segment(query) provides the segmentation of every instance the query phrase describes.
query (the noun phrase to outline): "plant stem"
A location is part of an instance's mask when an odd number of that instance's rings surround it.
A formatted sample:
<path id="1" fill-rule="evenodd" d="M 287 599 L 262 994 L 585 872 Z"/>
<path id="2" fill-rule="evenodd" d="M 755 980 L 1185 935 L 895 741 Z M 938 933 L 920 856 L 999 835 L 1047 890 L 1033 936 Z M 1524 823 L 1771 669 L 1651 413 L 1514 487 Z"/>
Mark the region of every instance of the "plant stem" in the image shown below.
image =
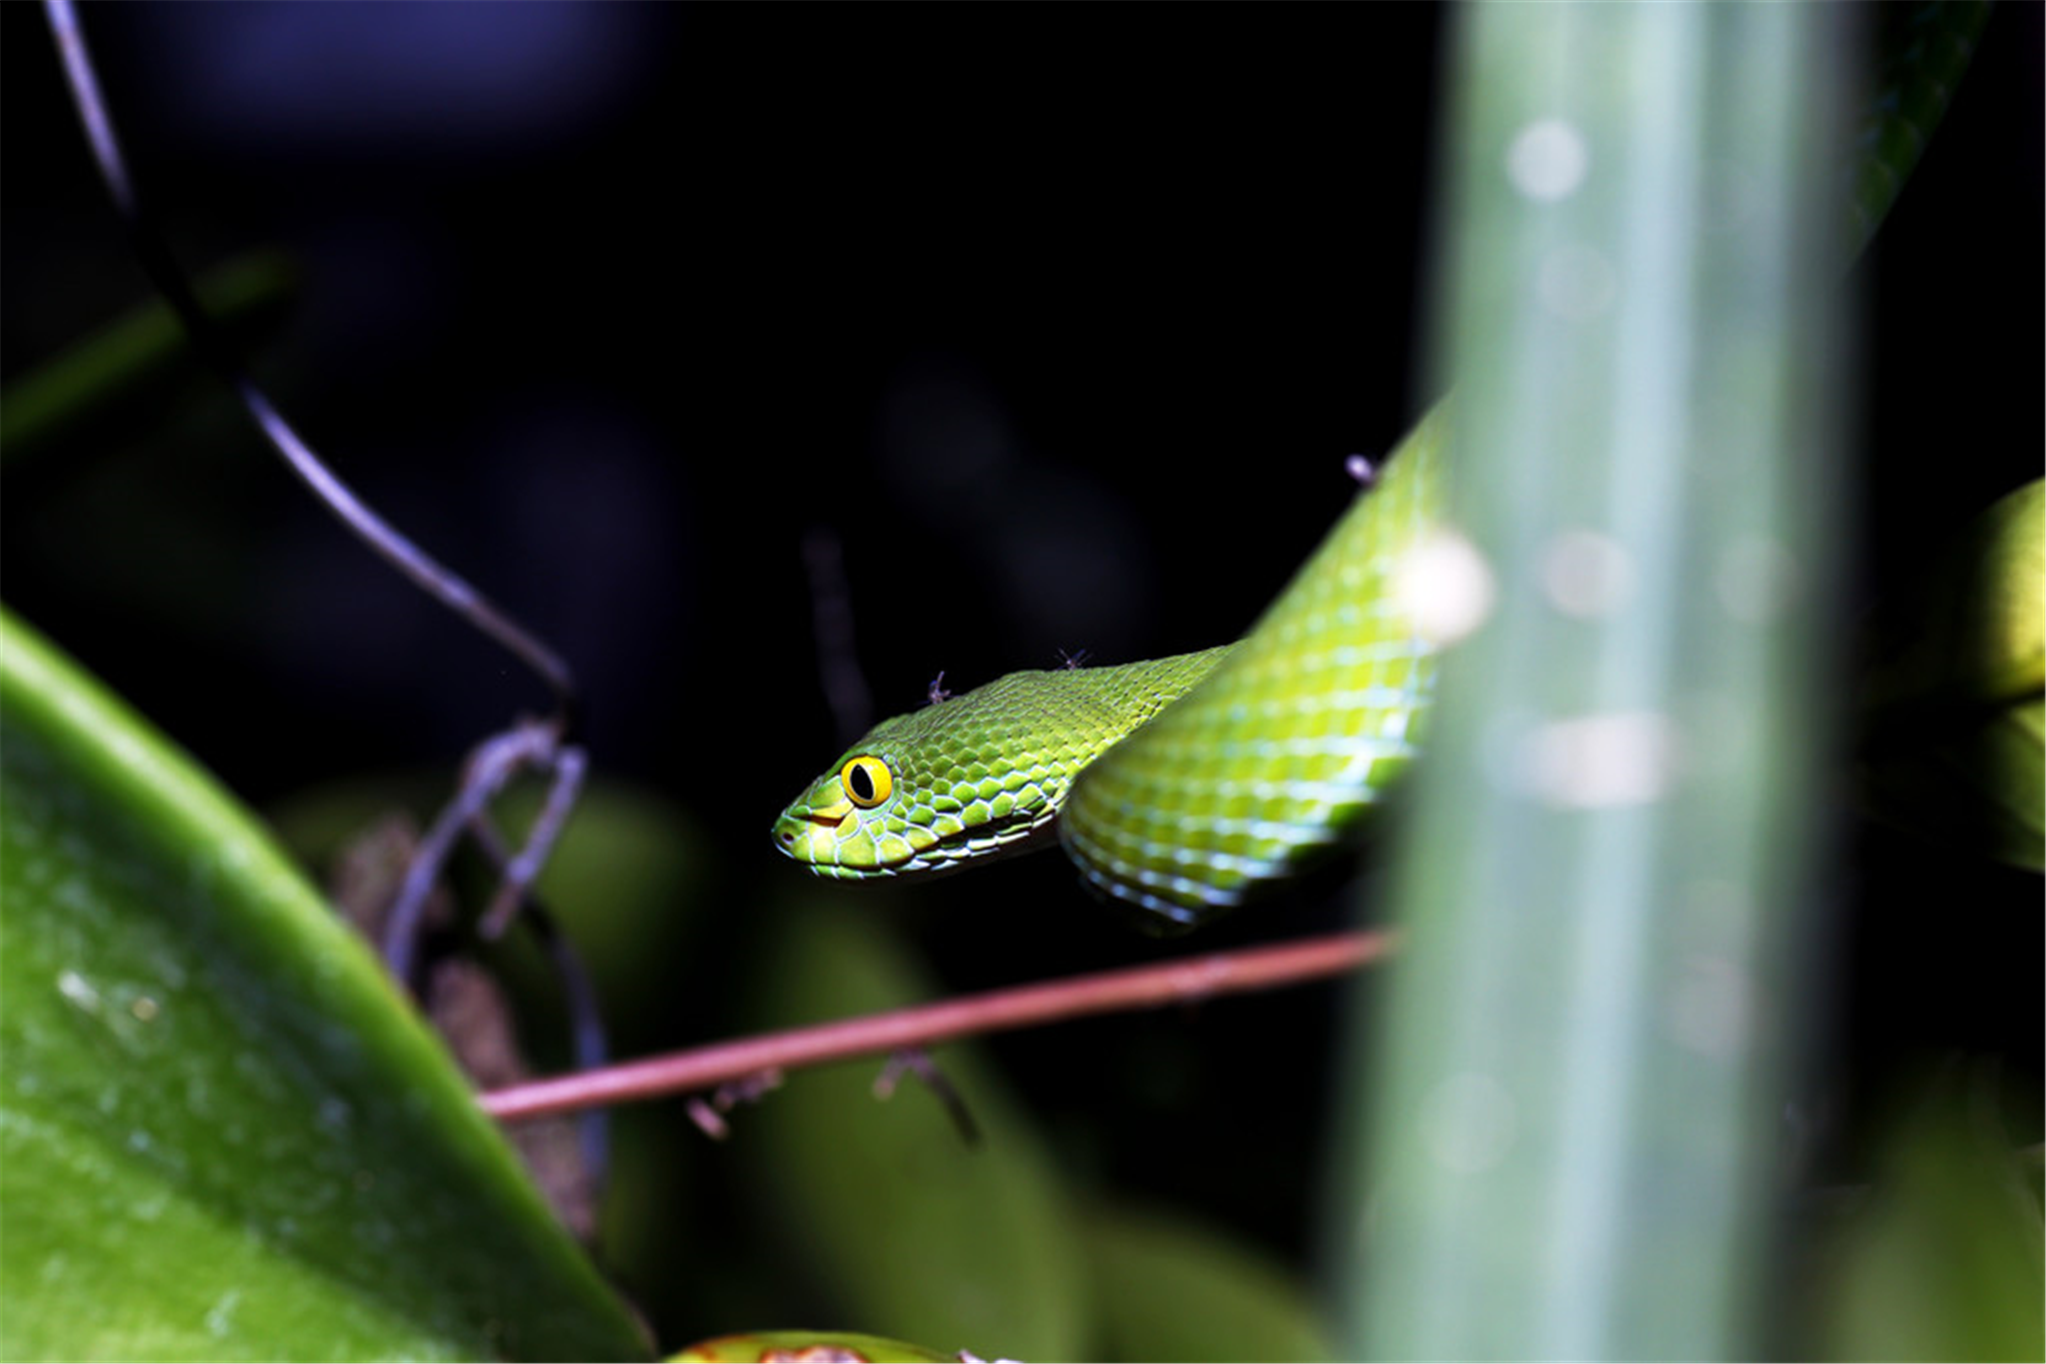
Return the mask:
<path id="1" fill-rule="evenodd" d="M 1342 933 L 1271 946 L 1218 953 L 1028 985 L 730 1041 L 497 1090 L 479 1096 L 485 1111 L 504 1121 L 544 1116 L 602 1105 L 689 1093 L 757 1074 L 894 1051 L 1100 1014 L 1199 1002 L 1217 996 L 1271 989 L 1344 974 L 1385 957 L 1394 947 L 1394 934 L 1381 930 Z"/>

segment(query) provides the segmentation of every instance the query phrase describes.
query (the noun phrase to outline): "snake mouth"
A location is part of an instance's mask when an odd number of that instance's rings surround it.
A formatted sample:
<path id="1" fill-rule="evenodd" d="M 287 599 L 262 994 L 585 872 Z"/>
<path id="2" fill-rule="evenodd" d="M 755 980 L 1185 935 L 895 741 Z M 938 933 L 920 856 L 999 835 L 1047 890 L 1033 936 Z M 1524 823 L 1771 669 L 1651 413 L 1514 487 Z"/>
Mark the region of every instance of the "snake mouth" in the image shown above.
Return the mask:
<path id="1" fill-rule="evenodd" d="M 802 831 L 802 826 L 808 824 L 816 829 L 837 831 L 843 822 L 842 816 L 806 811 L 785 813 L 776 823 L 775 834 L 778 841 L 784 844 L 792 844 Z"/>
<path id="2" fill-rule="evenodd" d="M 798 841 L 817 836 L 819 830 L 844 835 L 848 816 L 854 812 L 849 800 L 840 800 L 827 805 L 803 805 L 785 810 L 775 823 L 773 834 L 776 844 L 789 855 L 801 857 L 797 849 Z"/>
<path id="3" fill-rule="evenodd" d="M 941 835 L 927 848 L 921 850 L 915 855 L 925 861 L 922 869 L 935 874 L 964 869 L 981 856 L 1014 854 L 1052 845 L 1056 831 L 1057 813 L 1056 808 L 1043 810 L 1021 810 Z"/>

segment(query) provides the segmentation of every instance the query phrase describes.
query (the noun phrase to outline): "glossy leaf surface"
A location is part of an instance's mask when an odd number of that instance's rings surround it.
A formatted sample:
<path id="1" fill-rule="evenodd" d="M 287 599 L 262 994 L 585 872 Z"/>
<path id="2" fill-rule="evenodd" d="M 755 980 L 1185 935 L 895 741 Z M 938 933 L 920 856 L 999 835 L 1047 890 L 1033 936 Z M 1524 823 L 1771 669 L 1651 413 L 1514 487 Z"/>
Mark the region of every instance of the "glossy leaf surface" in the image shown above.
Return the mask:
<path id="1" fill-rule="evenodd" d="M 5 1181 L 6 1234 L 0 1253 L 9 1302 L 0 1319 L 0 1352 L 10 1357 L 277 1358 L 629 1357 L 645 1351 L 628 1313 L 550 1216 L 449 1062 L 384 975 L 248 813 L 174 747 L 30 629 L 0 618 L 0 900 L 1 1171 Z"/>

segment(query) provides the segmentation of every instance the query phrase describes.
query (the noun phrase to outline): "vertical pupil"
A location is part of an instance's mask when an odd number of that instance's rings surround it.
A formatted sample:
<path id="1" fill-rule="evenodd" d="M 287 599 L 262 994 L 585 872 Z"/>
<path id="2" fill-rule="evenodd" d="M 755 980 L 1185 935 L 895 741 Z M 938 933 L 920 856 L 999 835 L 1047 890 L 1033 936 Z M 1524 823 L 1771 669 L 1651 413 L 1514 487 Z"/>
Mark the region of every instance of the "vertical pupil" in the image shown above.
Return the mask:
<path id="1" fill-rule="evenodd" d="M 874 786 L 865 764 L 856 764 L 848 771 L 847 782 L 854 796 L 863 801 L 871 801 L 874 797 Z"/>

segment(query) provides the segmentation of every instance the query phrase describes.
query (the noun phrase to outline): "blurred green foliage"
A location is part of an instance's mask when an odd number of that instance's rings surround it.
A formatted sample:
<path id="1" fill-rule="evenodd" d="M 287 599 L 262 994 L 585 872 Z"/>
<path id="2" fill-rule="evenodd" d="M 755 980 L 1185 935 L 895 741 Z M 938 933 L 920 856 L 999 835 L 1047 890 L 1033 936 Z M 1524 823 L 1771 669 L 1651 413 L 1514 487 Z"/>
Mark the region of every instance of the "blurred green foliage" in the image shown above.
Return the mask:
<path id="1" fill-rule="evenodd" d="M 1964 855 L 1985 855 L 2036 871 L 2046 868 L 2046 661 L 2046 482 L 2034 480 L 1996 502 L 1939 555 L 1915 591 L 1884 609 L 1871 629 L 1873 658 L 1866 682 L 1861 780 L 1864 802 L 1876 816 Z"/>
<path id="2" fill-rule="evenodd" d="M 1813 1354 L 1836 1360 L 2037 1360 L 2046 1354 L 2046 1225 L 2042 1218 L 2038 1145 L 2023 1150 L 2001 1118 L 1991 1077 L 1950 1075 L 1935 1083 L 1892 1126 L 1881 1148 L 1875 1182 L 1847 1193 L 1847 1209 L 1818 1235 Z"/>
<path id="3" fill-rule="evenodd" d="M 182 328 L 167 304 L 153 299 L 11 381 L 0 409 L 0 463 L 12 465 L 62 441 L 74 439 L 117 407 L 136 407 L 177 383 L 215 383 L 201 369 L 185 341 Z M 203 275 L 194 285 L 198 296 L 229 336 L 246 336 L 279 320 L 297 288 L 297 267 L 281 253 L 261 251 L 226 263 Z"/>

